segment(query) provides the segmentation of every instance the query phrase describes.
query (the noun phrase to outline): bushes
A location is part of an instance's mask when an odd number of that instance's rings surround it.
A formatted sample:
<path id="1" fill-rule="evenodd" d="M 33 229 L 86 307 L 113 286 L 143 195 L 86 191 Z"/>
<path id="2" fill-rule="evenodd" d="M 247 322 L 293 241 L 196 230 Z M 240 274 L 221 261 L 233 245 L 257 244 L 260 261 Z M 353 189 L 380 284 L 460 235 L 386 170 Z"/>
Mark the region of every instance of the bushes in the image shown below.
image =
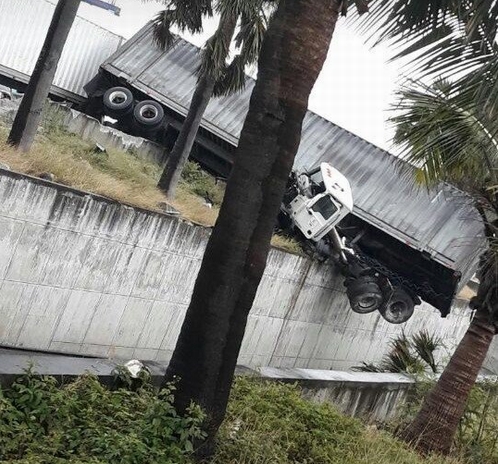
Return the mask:
<path id="1" fill-rule="evenodd" d="M 172 405 L 174 390 L 171 386 L 158 394 L 149 385 L 132 392 L 126 389 L 110 390 L 100 385 L 95 377 L 84 376 L 69 384 L 59 388 L 51 378 L 39 379 L 29 373 L 0 395 L 0 461 L 21 464 L 49 463 L 54 464 L 134 464 L 151 463 L 172 464 L 191 463 L 192 442 L 201 437 L 200 427 L 203 417 L 198 408 L 192 407 L 187 417 L 178 417 Z M 423 459 L 386 433 L 365 427 L 360 421 L 342 415 L 332 406 L 315 404 L 303 399 L 297 387 L 245 378 L 238 378 L 233 388 L 226 420 L 220 431 L 217 450 L 212 464 L 449 464 L 450 461 L 435 457 Z"/>
<path id="2" fill-rule="evenodd" d="M 476 385 L 471 392 L 466 408 L 458 429 L 455 441 L 455 447 L 457 452 L 463 456 L 467 462 L 478 464 L 484 463 L 491 464 L 498 464 L 498 383 L 495 381 L 492 382 L 486 381 Z"/>
<path id="3" fill-rule="evenodd" d="M 388 372 L 395 373 L 424 374 L 427 372 L 437 373 L 440 367 L 436 361 L 435 357 L 435 353 L 443 347 L 442 341 L 439 337 L 432 335 L 426 330 L 422 330 L 408 337 L 403 332 L 389 342 L 390 350 L 383 358 L 379 365 L 363 362 L 362 365 L 353 367 L 353 370 L 367 372 Z"/>
<path id="4" fill-rule="evenodd" d="M 224 185 L 216 182 L 215 178 L 203 170 L 196 162 L 188 161 L 182 173 L 181 186 L 190 192 L 212 202 L 213 206 L 220 206 L 222 202 L 224 193 Z"/>
<path id="5" fill-rule="evenodd" d="M 459 425 L 453 446 L 452 454 L 462 457 L 462 461 L 469 464 L 498 464 L 498 381 L 482 381 L 476 384 L 471 391 L 465 410 Z M 385 425 L 386 430 L 395 435 L 406 427 L 413 419 L 419 410 L 424 398 L 434 386 L 436 380 L 420 377 L 408 400 L 402 409 L 397 419 Z"/>
<path id="6" fill-rule="evenodd" d="M 57 462 L 61 460 L 128 464 L 151 463 L 177 463 L 188 462 L 188 456 L 193 448 L 192 441 L 203 436 L 200 428 L 203 418 L 200 408 L 192 407 L 186 417 L 178 416 L 172 405 L 174 388 L 170 386 L 157 394 L 150 388 L 140 389 L 136 392 L 120 389 L 113 391 L 102 386 L 94 376 L 84 376 L 59 389 L 52 378 L 38 379 L 29 373 L 0 395 L 0 460 L 27 459 L 23 462 Z"/>

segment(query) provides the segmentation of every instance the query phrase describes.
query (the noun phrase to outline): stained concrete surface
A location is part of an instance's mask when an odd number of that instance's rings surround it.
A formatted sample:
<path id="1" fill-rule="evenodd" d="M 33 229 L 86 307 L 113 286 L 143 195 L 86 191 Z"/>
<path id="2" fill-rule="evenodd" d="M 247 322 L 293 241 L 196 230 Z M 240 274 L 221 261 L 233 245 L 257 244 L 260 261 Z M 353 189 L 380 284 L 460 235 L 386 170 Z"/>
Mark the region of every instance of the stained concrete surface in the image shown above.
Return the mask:
<path id="1" fill-rule="evenodd" d="M 0 170 L 0 345 L 26 349 L 122 359 L 137 359 L 164 362 L 171 357 L 185 315 L 210 231 L 177 218 L 128 206 L 96 195 L 10 171 Z M 409 335 L 424 329 L 443 338 L 447 349 L 451 351 L 467 328 L 470 314 L 465 303 L 457 302 L 448 318 L 442 320 L 438 311 L 426 304 L 420 305 L 408 323 L 398 326 L 387 323 L 378 312 L 361 316 L 350 310 L 341 274 L 331 265 L 314 262 L 307 258 L 272 248 L 249 318 L 238 362 L 251 368 L 260 367 L 323 369 L 346 370 L 363 362 L 378 362 L 389 348 L 389 341 L 403 331 Z M 447 359 L 447 352 L 442 352 L 439 357 Z"/>

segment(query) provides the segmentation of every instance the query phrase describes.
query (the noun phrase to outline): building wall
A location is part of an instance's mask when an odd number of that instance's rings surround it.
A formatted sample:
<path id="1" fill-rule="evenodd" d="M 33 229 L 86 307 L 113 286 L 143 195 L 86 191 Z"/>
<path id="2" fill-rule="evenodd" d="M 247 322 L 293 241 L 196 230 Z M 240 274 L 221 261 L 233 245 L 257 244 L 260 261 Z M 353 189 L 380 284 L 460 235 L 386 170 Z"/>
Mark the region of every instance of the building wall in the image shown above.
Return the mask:
<path id="1" fill-rule="evenodd" d="M 165 361 L 170 357 L 182 323 L 210 230 L 171 217 L 134 208 L 97 196 L 9 171 L 0 170 L 0 345 L 90 355 Z M 425 304 L 417 309 L 413 318 L 403 327 L 387 324 L 378 313 L 358 316 L 349 309 L 340 275 L 329 265 L 316 263 L 306 258 L 273 249 L 250 316 L 239 362 L 248 366 L 294 367 L 324 369 L 345 369 L 363 362 L 377 362 L 387 350 L 389 339 L 404 329 L 408 334 L 425 327 L 444 338 L 447 348 L 451 349 L 466 329 L 469 315 L 464 305 L 457 305 L 447 319 L 441 319 L 437 311 Z"/>

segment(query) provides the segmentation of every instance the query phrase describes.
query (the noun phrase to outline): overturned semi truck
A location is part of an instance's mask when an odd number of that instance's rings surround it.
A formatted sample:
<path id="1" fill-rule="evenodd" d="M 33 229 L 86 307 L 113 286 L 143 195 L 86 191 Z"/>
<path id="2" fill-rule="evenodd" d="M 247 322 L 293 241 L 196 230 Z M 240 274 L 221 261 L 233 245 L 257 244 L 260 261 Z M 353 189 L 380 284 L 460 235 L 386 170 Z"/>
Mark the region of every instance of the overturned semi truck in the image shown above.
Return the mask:
<path id="1" fill-rule="evenodd" d="M 420 188 L 415 183 L 414 168 L 368 142 L 310 111 L 304 121 L 302 139 L 280 215 L 280 227 L 291 231 L 322 258 L 327 258 L 343 272 L 351 307 L 355 312 L 366 313 L 378 310 L 390 323 L 402 323 L 407 321 L 417 305 L 424 301 L 438 309 L 443 317 L 449 314 L 454 296 L 471 278 L 484 243 L 480 218 L 469 197 L 450 185 L 442 184 L 431 190 Z M 98 117 L 107 115 L 117 119 L 116 125 L 126 131 L 152 138 L 171 149 L 187 112 L 196 82 L 196 70 L 199 64 L 199 48 L 179 38 L 176 46 L 164 52 L 154 43 L 151 22 L 102 63 L 99 73 L 86 87 L 89 97 L 86 111 Z M 212 100 L 205 113 L 192 155 L 204 168 L 219 176 L 228 176 L 236 155 L 235 151 L 255 82 L 247 76 L 246 88 L 239 94 Z"/>
<path id="2" fill-rule="evenodd" d="M 338 267 L 345 277 L 345 284 L 351 309 L 355 312 L 365 314 L 377 311 L 390 323 L 399 324 L 406 322 L 412 315 L 416 305 L 422 303 L 415 289 L 394 277 L 379 262 L 372 261 L 341 228 L 342 221 L 353 212 L 353 197 L 350 184 L 346 177 L 328 163 L 322 163 L 319 167 L 311 171 L 291 174 L 284 197 L 279 216 L 279 225 L 283 231 L 290 230 L 294 236 L 300 238 L 305 248 L 311 251 L 320 259 L 329 259 Z"/>
<path id="3" fill-rule="evenodd" d="M 281 227 L 300 237 L 304 245 L 323 259 L 327 259 L 343 273 L 352 309 L 361 314 L 378 310 L 389 322 L 398 323 L 407 321 L 417 304 L 424 301 L 438 309 L 443 317 L 449 313 L 454 296 L 471 278 L 484 243 L 482 224 L 470 198 L 450 185 L 442 184 L 429 191 L 415 185 L 412 167 L 399 161 L 392 155 L 314 113 L 309 110 L 303 125 L 302 139 L 281 211 Z M 181 39 L 169 51 L 161 51 L 154 42 L 150 22 L 120 47 L 120 38 L 81 20 L 77 26 L 85 36 L 84 40 L 69 41 L 64 51 L 68 63 L 78 63 L 85 77 L 73 65 L 61 68 L 52 95 L 97 118 L 112 118 L 112 124 L 126 132 L 155 140 L 168 148 L 172 147 L 187 112 L 196 82 L 196 70 L 200 61 L 199 48 Z M 206 110 L 191 156 L 206 169 L 217 176 L 227 177 L 234 161 L 239 137 L 255 82 L 247 76 L 246 88 L 239 94 L 213 99 Z M 18 59 L 21 55 L 18 42 L 15 55 L 0 54 L 0 83 L 22 90 L 30 67 L 21 68 Z M 48 8 L 46 0 L 23 0 L 20 4 L 27 8 L 23 22 L 35 8 Z M 334 182 L 350 189 L 351 202 L 332 188 Z M 308 234 L 310 220 L 317 220 L 322 228 L 318 234 Z M 0 11 L 12 12 L 11 2 L 0 0 Z M 90 63 L 86 61 L 84 43 L 92 44 Z M 327 170 L 334 176 L 335 182 L 327 181 Z M 95 56 L 101 56 L 100 67 L 95 64 Z M 8 42 L 0 28 L 2 43 Z"/>

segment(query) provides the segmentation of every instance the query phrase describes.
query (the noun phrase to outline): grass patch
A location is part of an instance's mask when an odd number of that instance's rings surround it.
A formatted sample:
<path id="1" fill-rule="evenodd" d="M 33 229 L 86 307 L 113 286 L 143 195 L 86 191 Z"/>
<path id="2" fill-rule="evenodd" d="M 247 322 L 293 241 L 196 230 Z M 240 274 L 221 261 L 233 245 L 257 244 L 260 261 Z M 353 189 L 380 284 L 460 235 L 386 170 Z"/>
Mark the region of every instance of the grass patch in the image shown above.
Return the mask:
<path id="1" fill-rule="evenodd" d="M 129 152 L 110 149 L 103 154 L 95 150 L 95 144 L 85 141 L 75 135 L 48 125 L 50 129 L 39 134 L 32 150 L 28 153 L 22 155 L 5 143 L 8 133 L 6 128 L 0 126 L 0 162 L 4 162 L 14 170 L 36 176 L 46 171 L 54 174 L 57 182 L 111 198 L 135 206 L 155 211 L 160 211 L 159 203 L 167 201 L 164 195 L 156 186 L 161 172 L 160 167 L 154 163 L 146 161 Z M 205 226 L 211 226 L 215 223 L 218 213 L 218 207 L 208 208 L 204 205 L 205 201 L 192 190 L 186 181 L 182 181 L 177 198 L 172 204 L 181 212 L 182 217 Z"/>
<path id="2" fill-rule="evenodd" d="M 57 387 L 53 379 L 47 378 L 40 380 L 28 374 L 16 382 L 13 387 L 0 392 L 0 461 L 8 463 L 80 463 L 121 464 L 162 463 L 173 464 L 190 463 L 192 441 L 200 435 L 201 411 L 193 406 L 187 418 L 177 416 L 172 406 L 174 390 L 166 389 L 159 393 L 147 385 L 135 391 L 103 388 L 94 377 L 84 376 L 63 387 Z M 247 378 L 238 378 L 232 391 L 226 420 L 219 433 L 217 450 L 212 463 L 219 464 L 449 464 L 457 461 L 435 457 L 423 459 L 387 433 L 366 427 L 361 421 L 341 415 L 333 406 L 326 404 L 319 405 L 303 399 L 297 387 Z"/>
<path id="3" fill-rule="evenodd" d="M 302 398 L 300 391 L 296 386 L 239 378 L 232 392 L 227 418 L 220 432 L 218 449 L 214 462 L 221 464 L 235 463 L 240 464 L 288 464 L 293 463 L 310 464 L 451 464 L 459 461 L 437 457 L 422 458 L 402 443 L 387 433 L 365 426 L 361 421 L 342 415 L 331 404 L 316 404 Z"/>
<path id="4" fill-rule="evenodd" d="M 15 170 L 36 176 L 44 172 L 50 172 L 54 174 L 57 182 L 112 198 L 137 206 L 157 210 L 157 203 L 164 200 L 164 196 L 155 186 L 155 179 L 159 174 L 159 168 L 152 164 L 141 160 L 127 153 L 111 150 L 106 153 L 98 153 L 94 151 L 94 145 L 84 141 L 80 138 L 64 131 L 53 131 L 49 133 L 39 135 L 33 148 L 29 153 L 21 154 L 6 144 L 7 130 L 2 128 L 0 134 L 0 160 Z"/>
<path id="5" fill-rule="evenodd" d="M 298 241 L 292 238 L 277 234 L 274 234 L 271 241 L 272 246 L 283 250 L 291 253 L 303 255 L 303 251 Z"/>

